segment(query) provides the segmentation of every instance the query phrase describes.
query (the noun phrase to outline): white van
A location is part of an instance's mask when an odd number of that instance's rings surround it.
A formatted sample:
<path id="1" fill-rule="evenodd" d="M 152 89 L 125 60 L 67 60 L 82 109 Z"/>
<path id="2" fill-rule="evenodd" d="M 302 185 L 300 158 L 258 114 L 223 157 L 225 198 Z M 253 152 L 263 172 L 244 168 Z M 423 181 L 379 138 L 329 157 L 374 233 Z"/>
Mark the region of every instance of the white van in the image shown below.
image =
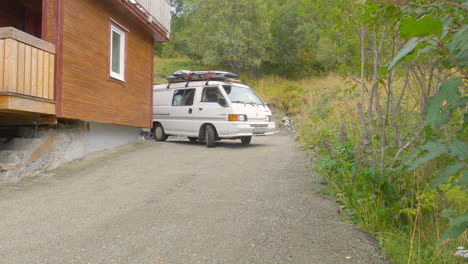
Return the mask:
<path id="1" fill-rule="evenodd" d="M 189 72 L 185 78 L 178 76 L 175 72 L 168 80 L 179 81 L 163 85 L 155 85 L 153 97 L 153 133 L 157 141 L 165 141 L 168 136 L 187 136 L 190 141 L 198 141 L 205 143 L 207 147 L 214 147 L 217 140 L 226 139 L 240 139 L 243 144 L 250 144 L 252 136 L 261 135 L 272 135 L 275 130 L 275 124 L 272 120 L 272 114 L 269 108 L 251 88 L 243 84 L 222 78 L 210 79 L 214 72 Z M 207 73 L 207 79 L 202 81 L 192 77 L 196 73 Z"/>

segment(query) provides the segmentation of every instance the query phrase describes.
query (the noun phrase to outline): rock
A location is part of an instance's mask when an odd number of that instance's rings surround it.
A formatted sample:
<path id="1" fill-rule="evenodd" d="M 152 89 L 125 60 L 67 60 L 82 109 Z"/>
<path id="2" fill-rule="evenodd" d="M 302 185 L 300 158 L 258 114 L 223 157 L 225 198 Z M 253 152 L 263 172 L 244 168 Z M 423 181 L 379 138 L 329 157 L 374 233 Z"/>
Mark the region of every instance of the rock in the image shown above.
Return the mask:
<path id="1" fill-rule="evenodd" d="M 453 255 L 459 257 L 466 259 L 468 259 L 468 249 L 466 249 L 463 247 L 459 247 L 456 249 L 458 249 L 456 253 Z"/>
<path id="2" fill-rule="evenodd" d="M 11 163 L 0 163 L 0 171 L 6 171 L 15 170 L 18 166 L 17 164 Z"/>

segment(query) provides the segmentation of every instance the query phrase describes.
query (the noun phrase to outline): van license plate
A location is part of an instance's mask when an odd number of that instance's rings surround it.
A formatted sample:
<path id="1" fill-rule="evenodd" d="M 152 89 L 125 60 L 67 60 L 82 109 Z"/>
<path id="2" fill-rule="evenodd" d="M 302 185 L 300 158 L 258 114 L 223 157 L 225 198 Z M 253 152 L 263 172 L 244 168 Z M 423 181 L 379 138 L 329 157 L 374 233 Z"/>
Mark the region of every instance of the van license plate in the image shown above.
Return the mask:
<path id="1" fill-rule="evenodd" d="M 256 127 L 255 129 L 254 127 L 253 134 L 265 134 L 267 129 L 264 127 Z"/>

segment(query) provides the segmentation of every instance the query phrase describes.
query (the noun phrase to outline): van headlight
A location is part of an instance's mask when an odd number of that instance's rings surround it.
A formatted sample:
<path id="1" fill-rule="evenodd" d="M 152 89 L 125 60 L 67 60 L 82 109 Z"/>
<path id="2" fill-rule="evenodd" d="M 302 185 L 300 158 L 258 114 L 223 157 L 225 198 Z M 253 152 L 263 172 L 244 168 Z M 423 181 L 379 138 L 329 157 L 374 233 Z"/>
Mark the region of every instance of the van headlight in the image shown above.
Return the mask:
<path id="1" fill-rule="evenodd" d="M 267 122 L 271 122 L 272 118 L 272 116 L 270 115 L 266 115 L 265 118 L 266 123 Z"/>
<path id="2" fill-rule="evenodd" d="M 229 117 L 229 121 L 239 121 L 243 122 L 247 121 L 247 116 L 245 115 L 240 115 L 230 114 Z"/>

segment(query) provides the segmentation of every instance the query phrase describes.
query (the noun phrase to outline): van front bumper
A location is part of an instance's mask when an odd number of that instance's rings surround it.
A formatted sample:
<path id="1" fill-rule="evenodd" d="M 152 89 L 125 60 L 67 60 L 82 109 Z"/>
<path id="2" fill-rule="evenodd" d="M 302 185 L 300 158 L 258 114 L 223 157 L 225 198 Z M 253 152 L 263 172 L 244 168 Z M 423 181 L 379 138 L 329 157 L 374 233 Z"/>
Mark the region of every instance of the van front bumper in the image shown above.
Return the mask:
<path id="1" fill-rule="evenodd" d="M 221 137 L 231 137 L 252 136 L 256 136 L 273 135 L 276 131 L 276 126 L 274 122 L 229 122 L 228 127 L 228 135 L 218 135 Z"/>

